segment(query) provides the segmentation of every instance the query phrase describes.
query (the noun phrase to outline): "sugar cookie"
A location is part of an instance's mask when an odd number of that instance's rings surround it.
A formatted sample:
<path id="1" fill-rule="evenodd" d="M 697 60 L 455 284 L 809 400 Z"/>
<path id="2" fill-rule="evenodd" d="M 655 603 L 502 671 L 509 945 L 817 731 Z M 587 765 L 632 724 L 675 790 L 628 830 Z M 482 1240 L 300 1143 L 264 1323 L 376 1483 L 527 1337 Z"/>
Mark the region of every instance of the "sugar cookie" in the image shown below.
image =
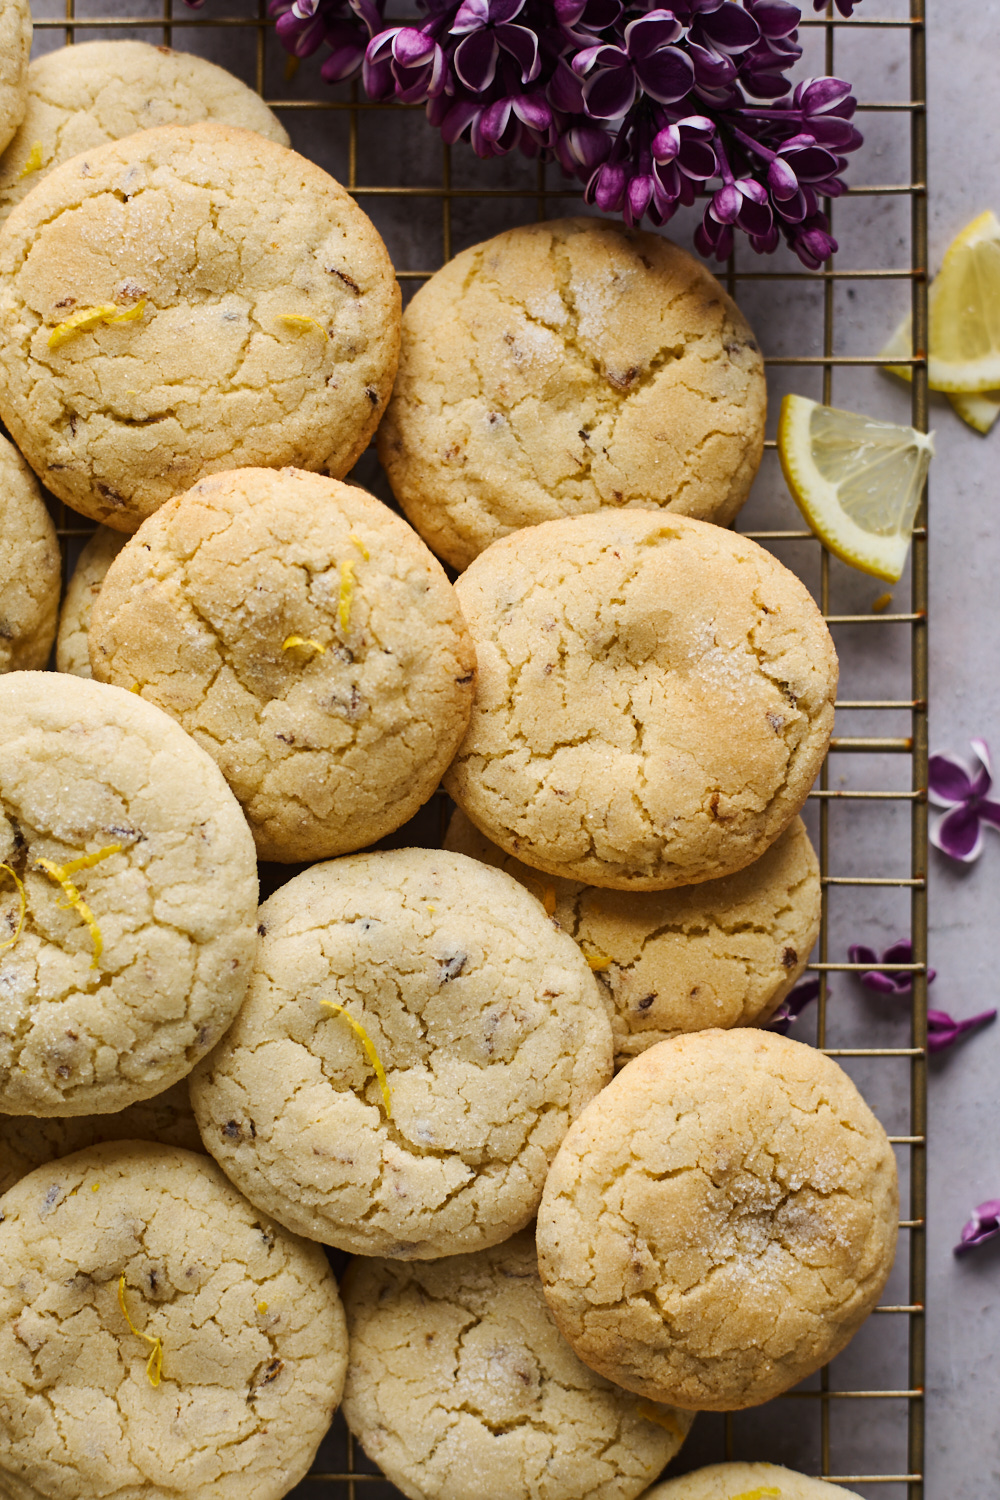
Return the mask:
<path id="1" fill-rule="evenodd" d="M 13 445 L 0 436 L 0 673 L 21 669 L 41 669 L 46 665 L 55 635 L 61 583 L 61 564 L 57 534 L 33 474 Z"/>
<path id="2" fill-rule="evenodd" d="M 260 907 L 260 948 L 246 1003 L 224 1041 L 191 1079 L 191 1100 L 206 1145 L 243 1193 L 294 1231 L 356 1253 L 428 1260 L 497 1244 L 525 1226 L 537 1209 L 546 1172 L 570 1122 L 612 1076 L 611 1034 L 595 981 L 572 940 L 553 927 L 536 901 L 510 877 L 453 853 L 406 849 L 351 857 L 315 866 L 290 881 Z"/>
<path id="3" fill-rule="evenodd" d="M 132 1142 L 94 1147 L 33 1171 L 0 1200 L 0 1492 L 29 1500 L 69 1500 L 82 1494 L 170 1500 L 182 1495 L 207 1500 L 279 1500 L 305 1475 L 341 1395 L 347 1359 L 345 1316 L 323 1251 L 268 1222 L 235 1191 L 212 1161 L 175 1148 Z"/>
<path id="4" fill-rule="evenodd" d="M 366 445 L 391 390 L 399 348 L 399 290 L 381 237 L 344 188 L 314 164 L 253 132 L 209 121 L 188 126 L 163 126 L 97 147 L 54 168 L 11 213 L 0 230 L 0 415 L 29 462 L 50 489 L 74 509 L 129 533 L 166 500 L 210 473 L 254 464 L 347 472 Z"/>
<path id="5" fill-rule="evenodd" d="M 207 119 L 254 130 L 283 146 L 289 146 L 288 133 L 255 92 L 225 70 L 197 56 L 134 40 L 80 42 L 37 57 L 26 70 L 27 107 L 20 125 L 0 163 L 0 224 L 19 201 L 54 167 L 76 155 L 144 129 L 170 124 L 186 125 Z"/>
<path id="6" fill-rule="evenodd" d="M 711 1465 L 655 1486 L 643 1496 L 641 1500 L 861 1500 L 854 1491 L 794 1472 L 782 1466 L 759 1462 L 729 1462 Z"/>
<path id="7" fill-rule="evenodd" d="M 758 858 L 801 808 L 824 757 L 832 728 L 838 663 L 827 625 L 801 581 L 752 540 L 688 517 L 605 511 L 536 526 L 496 543 L 463 574 L 455 587 L 476 648 L 480 676 L 469 731 L 444 781 L 449 792 L 477 826 L 504 850 L 534 868 L 595 885 L 634 890 L 662 889 L 728 876 Z"/>
<path id="8" fill-rule="evenodd" d="M 770 1400 L 825 1364 L 845 1346 L 875 1305 L 891 1269 L 897 1234 L 898 1196 L 895 1158 L 885 1133 L 844 1071 L 817 1050 L 766 1031 L 705 1031 L 661 1043 L 633 1060 L 570 1128 L 547 1179 L 538 1219 L 539 1265 L 547 1299 L 560 1329 L 586 1364 L 631 1391 L 693 1410 L 737 1410 Z"/>
<path id="9" fill-rule="evenodd" d="M 167 711 L 214 757 L 245 811 L 262 859 L 292 861 L 322 858 L 362 848 L 404 824 L 435 791 L 466 730 L 474 692 L 475 655 L 454 591 L 436 559 L 403 520 L 360 488 L 298 470 L 251 469 L 211 476 L 150 518 L 110 566 L 91 619 L 90 649 L 95 678 L 128 688 L 137 683 L 143 697 Z"/>
<path id="10" fill-rule="evenodd" d="M 398 381 L 379 435 L 379 452 L 396 496 L 429 545 L 456 568 L 464 567 L 489 544 L 519 528 L 608 506 L 678 512 L 727 525 L 745 500 L 762 455 L 766 390 L 761 353 L 742 314 L 703 264 L 659 235 L 583 217 L 518 226 L 456 256 L 426 282 L 406 308 Z"/>
<path id="11" fill-rule="evenodd" d="M 576 940 L 603 987 L 611 1021 L 618 1067 L 656 1043 L 679 1033 L 765 1023 L 802 973 L 819 931 L 821 892 L 818 862 L 801 819 L 797 817 L 758 861 L 729 877 L 664 892 L 618 892 L 540 874 L 498 849 L 457 809 L 448 830 L 444 846 L 506 871 L 536 895 L 556 922 Z"/>
<path id="12" fill-rule="evenodd" d="M 691 1424 L 691 1414 L 638 1400 L 595 1374 L 577 1359 L 554 1325 L 540 1287 L 534 1240 L 529 1230 L 489 1250 L 433 1262 L 404 1263 L 366 1258 L 354 1261 L 343 1283 L 350 1352 L 343 1407 L 349 1427 L 388 1478 L 411 1500 L 515 1500 L 544 1495 L 546 1500 L 632 1500 L 678 1451 Z"/>
<path id="13" fill-rule="evenodd" d="M 65 674 L 21 672 L 0 677 L 0 891 L 0 1114 L 66 1116 L 110 1113 L 158 1094 L 189 1072 L 229 1026 L 245 994 L 256 944 L 256 862 L 247 823 L 215 764 L 167 715 L 128 692 Z"/>
<path id="14" fill-rule="evenodd" d="M 89 633 L 92 610 L 109 567 L 128 539 L 126 535 L 101 525 L 83 548 L 67 588 L 60 614 L 56 648 L 56 665 L 58 671 L 89 678 L 93 676 L 89 654 Z"/>
<path id="15" fill-rule="evenodd" d="M 24 116 L 28 101 L 28 62 L 33 31 L 29 0 L 0 0 L 0 153 L 8 145 Z"/>

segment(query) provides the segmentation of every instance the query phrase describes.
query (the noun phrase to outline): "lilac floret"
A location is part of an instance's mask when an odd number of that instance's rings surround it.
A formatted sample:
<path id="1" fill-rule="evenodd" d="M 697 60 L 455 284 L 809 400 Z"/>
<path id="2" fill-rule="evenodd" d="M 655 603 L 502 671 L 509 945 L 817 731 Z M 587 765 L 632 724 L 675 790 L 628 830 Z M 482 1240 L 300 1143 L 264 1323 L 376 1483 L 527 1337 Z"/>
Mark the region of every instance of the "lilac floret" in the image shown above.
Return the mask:
<path id="1" fill-rule="evenodd" d="M 1000 804 L 987 798 L 993 786 L 989 746 L 980 738 L 970 742 L 978 765 L 970 767 L 949 753 L 936 754 L 929 759 L 928 793 L 931 802 L 948 809 L 935 823 L 930 832 L 931 842 L 949 857 L 968 863 L 978 858 L 982 850 L 982 830 L 984 825 L 1000 829 Z"/>
<path id="2" fill-rule="evenodd" d="M 806 1007 L 818 998 L 821 981 L 817 978 L 809 978 L 799 982 L 791 991 L 766 1024 L 765 1028 L 781 1035 L 787 1035 L 790 1028 L 799 1017 Z"/>
<path id="3" fill-rule="evenodd" d="M 988 1200 L 975 1208 L 970 1219 L 962 1229 L 960 1241 L 954 1248 L 954 1254 L 959 1255 L 1000 1235 L 1000 1200 Z"/>
<path id="4" fill-rule="evenodd" d="M 992 1009 L 960 1021 L 954 1019 L 946 1012 L 933 1009 L 928 1009 L 928 1051 L 933 1054 L 941 1053 L 949 1048 L 964 1034 L 982 1025 L 993 1021 L 997 1015 L 997 1011 Z"/>
<path id="5" fill-rule="evenodd" d="M 912 943 L 906 938 L 897 940 L 880 954 L 867 945 L 855 944 L 850 946 L 848 951 L 849 963 L 871 965 L 869 969 L 860 975 L 860 982 L 869 989 L 880 994 L 899 996 L 909 994 L 912 990 L 913 974 L 906 971 L 884 972 L 880 966 L 913 963 Z M 936 976 L 936 971 L 930 968 L 927 972 L 927 984 L 932 983 Z"/>

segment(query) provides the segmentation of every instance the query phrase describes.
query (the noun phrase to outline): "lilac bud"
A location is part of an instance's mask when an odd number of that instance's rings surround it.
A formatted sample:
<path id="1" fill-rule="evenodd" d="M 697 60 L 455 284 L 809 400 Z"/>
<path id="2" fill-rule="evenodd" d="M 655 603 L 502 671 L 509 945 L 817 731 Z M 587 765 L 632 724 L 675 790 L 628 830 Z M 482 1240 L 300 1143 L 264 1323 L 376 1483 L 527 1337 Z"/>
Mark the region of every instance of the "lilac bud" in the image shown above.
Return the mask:
<path id="1" fill-rule="evenodd" d="M 775 157 L 773 161 L 769 164 L 767 176 L 769 188 L 776 199 L 783 200 L 791 198 L 798 190 L 798 181 L 794 172 L 788 164 L 779 157 Z"/>
<path id="2" fill-rule="evenodd" d="M 714 194 L 711 201 L 710 212 L 712 217 L 720 224 L 733 224 L 736 220 L 741 206 L 741 194 L 734 183 L 728 183 Z"/>

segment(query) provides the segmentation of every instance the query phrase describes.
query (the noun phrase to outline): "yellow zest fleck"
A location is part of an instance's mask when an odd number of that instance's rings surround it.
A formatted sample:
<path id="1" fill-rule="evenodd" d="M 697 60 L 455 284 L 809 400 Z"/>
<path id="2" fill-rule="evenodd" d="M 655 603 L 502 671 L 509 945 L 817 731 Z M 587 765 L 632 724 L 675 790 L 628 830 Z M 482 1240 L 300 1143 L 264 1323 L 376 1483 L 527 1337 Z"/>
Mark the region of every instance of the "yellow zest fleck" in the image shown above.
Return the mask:
<path id="1" fill-rule="evenodd" d="M 142 299 L 138 304 L 121 313 L 115 304 L 103 304 L 79 310 L 55 326 L 49 336 L 48 343 L 49 349 L 56 350 L 77 334 L 91 330 L 100 324 L 110 324 L 135 321 L 142 317 L 146 304 L 146 299 Z"/>
<path id="2" fill-rule="evenodd" d="M 872 603 L 871 608 L 872 612 L 876 614 L 880 614 L 884 612 L 892 602 L 893 597 L 891 593 L 887 592 L 881 595 Z"/>
<path id="3" fill-rule="evenodd" d="M 66 903 L 59 903 L 61 909 L 74 908 L 89 928 L 93 947 L 93 956 L 90 968 L 96 970 L 103 946 L 101 932 L 90 908 L 82 898 L 70 877 L 81 869 L 89 868 L 113 854 L 121 851 L 123 845 L 116 843 L 89 855 L 81 856 L 60 866 L 49 860 L 39 859 L 35 862 L 53 881 L 61 886 L 67 898 Z"/>
<path id="4" fill-rule="evenodd" d="M 151 1352 L 147 1361 L 146 1372 L 150 1385 L 154 1388 L 158 1387 L 161 1377 L 163 1357 L 162 1339 L 142 1333 L 133 1323 L 128 1313 L 125 1301 L 125 1275 L 122 1274 L 119 1281 L 118 1292 L 119 1306 L 132 1334 L 142 1339 L 151 1346 Z"/>
<path id="5" fill-rule="evenodd" d="M 542 901 L 543 907 L 547 915 L 550 917 L 554 916 L 556 905 L 556 892 L 554 886 L 548 885 L 543 889 Z"/>
<path id="6" fill-rule="evenodd" d="M 326 648 L 323 644 L 312 638 L 308 638 L 295 634 L 287 636 L 282 646 L 283 651 L 298 647 L 308 647 L 320 654 L 325 654 Z"/>
<path id="7" fill-rule="evenodd" d="M 774 1487 L 760 1487 L 753 1490 L 729 1497 L 729 1500 L 781 1500 L 781 1490 Z"/>
<path id="8" fill-rule="evenodd" d="M 370 556 L 369 550 L 363 542 L 353 531 L 350 535 L 350 540 L 359 550 L 365 560 L 369 560 Z"/>
<path id="9" fill-rule="evenodd" d="M 375 1048 L 366 1030 L 343 1006 L 323 999 L 321 1005 L 344 1017 L 357 1035 L 376 1074 L 382 1094 L 387 1119 L 392 1119 L 391 1097 L 386 1075 Z"/>
<path id="10" fill-rule="evenodd" d="M 141 688 L 139 682 L 134 682 L 129 690 L 132 694 L 138 694 L 141 692 Z"/>
<path id="11" fill-rule="evenodd" d="M 584 955 L 591 970 L 596 972 L 608 969 L 614 961 L 612 957 L 599 953 L 593 953 Z"/>
<path id="12" fill-rule="evenodd" d="M 41 169 L 43 165 L 43 149 L 41 141 L 34 141 L 24 165 L 18 176 L 18 182 Z"/>
<path id="13" fill-rule="evenodd" d="M 325 340 L 328 336 L 327 330 L 319 320 L 310 316 L 295 314 L 279 314 L 279 321 L 288 327 L 301 332 L 309 331 L 314 329 L 320 333 Z"/>
<path id="14" fill-rule="evenodd" d="M 668 1410 L 661 1409 L 649 1403 L 642 1402 L 637 1405 L 636 1411 L 643 1419 L 661 1427 L 680 1439 L 685 1435 L 674 1415 Z"/>
<path id="15" fill-rule="evenodd" d="M 95 1193 L 99 1191 L 100 1185 L 99 1183 L 94 1183 L 91 1187 L 91 1192 Z"/>
<path id="16" fill-rule="evenodd" d="M 268 1311 L 268 1303 L 265 1301 L 259 1301 L 257 1305 L 257 1313 L 263 1316 Z"/>
<path id="17" fill-rule="evenodd" d="M 352 601 L 355 587 L 354 570 L 354 562 L 346 559 L 341 565 L 340 572 L 340 592 L 338 610 L 338 617 L 342 631 L 347 632 L 349 628 Z"/>
<path id="18" fill-rule="evenodd" d="M 16 943 L 22 931 L 25 919 L 27 907 L 26 895 L 23 883 L 11 866 L 6 864 L 0 864 L 0 870 L 5 871 L 11 875 L 17 888 L 20 905 L 19 919 L 13 936 L 0 943 L 0 954 L 12 948 Z"/>

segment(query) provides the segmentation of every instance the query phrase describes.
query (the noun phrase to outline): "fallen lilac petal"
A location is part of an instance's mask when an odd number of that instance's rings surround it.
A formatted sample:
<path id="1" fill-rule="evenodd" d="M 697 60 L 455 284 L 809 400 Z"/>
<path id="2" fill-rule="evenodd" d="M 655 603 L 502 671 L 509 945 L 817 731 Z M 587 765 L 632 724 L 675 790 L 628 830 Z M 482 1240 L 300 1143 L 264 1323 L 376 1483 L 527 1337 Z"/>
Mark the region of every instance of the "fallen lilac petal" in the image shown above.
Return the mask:
<path id="1" fill-rule="evenodd" d="M 930 842 L 951 858 L 967 863 L 975 862 L 982 850 L 982 836 L 978 812 L 970 802 L 952 809 L 945 814 L 930 828 Z"/>
<path id="2" fill-rule="evenodd" d="M 997 1015 L 997 1011 L 993 1009 L 962 1020 L 957 1021 L 946 1012 L 928 1009 L 928 1049 L 930 1053 L 936 1054 L 946 1050 L 961 1036 L 978 1027 L 993 1021 Z"/>
<path id="3" fill-rule="evenodd" d="M 970 776 L 966 767 L 955 757 L 947 753 L 939 753 L 930 757 L 928 763 L 928 796 L 938 806 L 956 806 L 966 801 L 974 795 Z"/>
<path id="4" fill-rule="evenodd" d="M 820 987 L 820 979 L 811 977 L 797 984 L 767 1022 L 764 1028 L 785 1035 L 806 1007 L 818 998 Z"/>
<path id="5" fill-rule="evenodd" d="M 975 1208 L 969 1221 L 963 1226 L 959 1243 L 954 1248 L 954 1253 L 958 1255 L 1000 1235 L 1000 1200 L 988 1200 Z"/>

